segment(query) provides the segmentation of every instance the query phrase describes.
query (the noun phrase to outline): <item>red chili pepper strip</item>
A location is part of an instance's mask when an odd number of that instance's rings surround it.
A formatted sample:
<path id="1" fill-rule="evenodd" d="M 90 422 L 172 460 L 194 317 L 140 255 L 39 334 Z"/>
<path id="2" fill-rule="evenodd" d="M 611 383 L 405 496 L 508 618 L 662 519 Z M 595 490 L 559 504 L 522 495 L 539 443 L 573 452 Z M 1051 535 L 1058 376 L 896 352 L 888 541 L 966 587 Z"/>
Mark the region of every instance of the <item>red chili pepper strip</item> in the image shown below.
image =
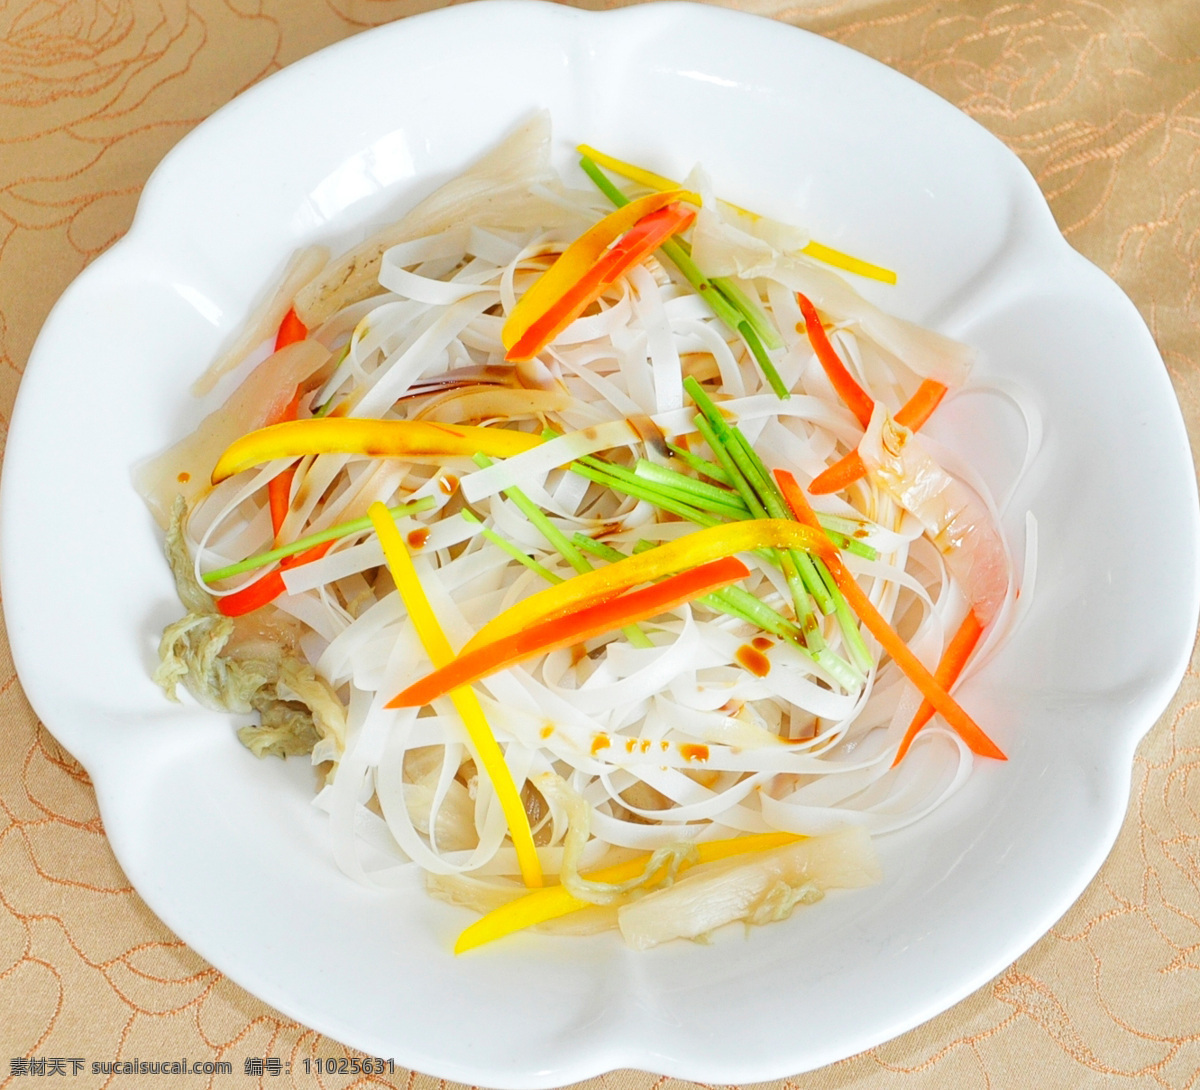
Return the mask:
<path id="1" fill-rule="evenodd" d="M 875 607 L 836 554 L 824 558 L 834 580 L 852 608 L 887 653 L 975 754 L 1002 760 L 1007 759 L 1003 753 L 929 672 Z M 820 526 L 795 477 L 787 470 L 775 469 L 774 475 L 787 503 L 798 521 L 815 528 Z"/>
<path id="2" fill-rule="evenodd" d="M 897 423 L 917 431 L 930 418 L 949 388 L 933 379 L 925 379 L 914 394 L 896 413 L 894 419 Z M 808 490 L 815 495 L 823 495 L 843 490 L 866 475 L 866 467 L 858 451 L 853 450 L 813 479 Z"/>
<path id="3" fill-rule="evenodd" d="M 601 293 L 629 269 L 638 264 L 675 234 L 687 228 L 696 214 L 676 203 L 651 213 L 638 222 L 568 289 L 531 323 L 522 335 L 506 353 L 506 360 L 517 362 L 530 360 L 599 297 Z"/>
<path id="4" fill-rule="evenodd" d="M 268 482 L 267 491 L 273 534 L 277 540 L 284 521 L 290 507 L 290 493 L 296 470 L 294 465 L 289 467 Z"/>
<path id="5" fill-rule="evenodd" d="M 439 696 L 533 657 L 576 644 L 656 615 L 749 575 L 749 569 L 735 557 L 725 557 L 671 577 L 663 581 L 546 622 L 463 653 L 446 665 L 422 678 L 388 702 L 387 708 L 427 705 Z"/>
<path id="6" fill-rule="evenodd" d="M 271 602 L 286 590 L 282 574 L 282 570 L 320 559 L 329 551 L 336 541 L 328 541 L 282 561 L 280 567 L 234 593 L 216 598 L 218 611 L 226 616 L 233 617 L 244 615 Z"/>
<path id="7" fill-rule="evenodd" d="M 807 297 L 798 292 L 797 297 L 804 319 L 807 334 L 818 359 L 838 395 L 856 417 L 864 429 L 868 426 L 874 406 L 874 401 L 852 376 L 841 360 L 828 338 L 815 307 Z"/>
<path id="8" fill-rule="evenodd" d="M 294 308 L 290 308 L 284 317 L 278 330 L 274 348 L 276 352 L 289 345 L 307 339 L 308 329 L 298 317 Z"/>
<path id="9" fill-rule="evenodd" d="M 286 470 L 268 483 L 268 500 L 274 534 L 277 538 L 290 504 L 290 490 L 295 471 L 294 467 Z M 289 308 L 280 324 L 274 346 L 275 351 L 307 339 L 308 329 L 297 315 L 294 308 Z M 304 387 L 298 386 L 292 400 L 277 418 L 267 421 L 272 424 L 296 419 Z"/>
<path id="10" fill-rule="evenodd" d="M 984 630 L 973 608 L 971 608 L 945 650 L 934 674 L 935 680 L 948 692 L 958 678 L 974 650 Z M 916 735 L 933 716 L 935 709 L 928 700 L 923 700 L 900 745 L 894 764 L 903 759 Z"/>
<path id="11" fill-rule="evenodd" d="M 295 472 L 295 466 L 291 466 L 269 481 L 267 486 L 268 502 L 274 537 L 278 540 L 279 533 L 290 506 L 290 491 Z M 303 385 L 297 387 L 295 394 L 288 404 L 269 424 L 279 423 L 296 419 L 304 392 Z M 280 338 L 284 331 L 281 325 Z"/>

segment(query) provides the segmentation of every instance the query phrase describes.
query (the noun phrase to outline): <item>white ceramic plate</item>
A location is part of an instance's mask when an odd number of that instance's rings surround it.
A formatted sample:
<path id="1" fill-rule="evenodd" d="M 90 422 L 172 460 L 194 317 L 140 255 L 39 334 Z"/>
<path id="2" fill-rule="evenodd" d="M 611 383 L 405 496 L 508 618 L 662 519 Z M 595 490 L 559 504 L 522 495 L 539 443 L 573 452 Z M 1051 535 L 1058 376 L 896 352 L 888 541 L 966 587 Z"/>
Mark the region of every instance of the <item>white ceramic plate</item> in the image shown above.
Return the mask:
<path id="1" fill-rule="evenodd" d="M 359 35 L 274 75 L 204 123 L 166 158 L 146 187 L 132 231 L 70 287 L 44 328 L 20 390 L 5 466 L 0 544 L 6 615 L 20 676 L 36 711 L 93 776 L 110 841 L 132 883 L 164 921 L 213 964 L 283 1012 L 365 1052 L 447 1078 L 502 1087 L 554 1086 L 625 1065 L 711 1082 L 768 1080 L 835 1061 L 906 1030 L 972 992 L 1032 944 L 1079 895 L 1110 848 L 1126 806 L 1133 749 L 1178 686 L 1197 621 L 1197 499 L 1187 441 L 1161 359 L 1134 308 L 1114 285 L 1064 243 L 1033 180 L 997 140 L 931 93 L 863 56 L 787 26 L 710 7 L 660 4 L 595 15 L 552 5 L 496 1 L 444 10 Z M 535 108 L 550 106 L 564 154 L 579 139 L 676 176 L 703 161 L 728 199 L 809 227 L 817 239 L 900 270 L 900 286 L 863 288 L 890 309 L 978 345 L 981 375 L 1019 382 L 1045 415 L 1045 443 L 1006 528 L 1020 546 L 1022 511 L 1034 512 L 1042 531 L 1038 587 L 1022 629 L 960 696 L 1012 759 L 982 765 L 964 790 L 930 819 L 879 842 L 887 877 L 880 887 L 829 898 L 773 927 L 634 954 L 610 936 L 571 940 L 525 935 L 455 960 L 449 945 L 471 915 L 428 899 L 418 887 L 391 893 L 360 887 L 336 870 L 305 762 L 258 761 L 238 744 L 228 719 L 167 703 L 149 678 L 159 632 L 179 611 L 153 524 L 129 484 L 130 465 L 184 433 L 206 410 L 186 390 L 298 246 L 320 238 L 339 248 L 434 187 Z M 1021 429 L 1002 399 L 962 396 L 937 415 L 941 437 L 966 448 L 998 487 L 1011 475 Z"/>

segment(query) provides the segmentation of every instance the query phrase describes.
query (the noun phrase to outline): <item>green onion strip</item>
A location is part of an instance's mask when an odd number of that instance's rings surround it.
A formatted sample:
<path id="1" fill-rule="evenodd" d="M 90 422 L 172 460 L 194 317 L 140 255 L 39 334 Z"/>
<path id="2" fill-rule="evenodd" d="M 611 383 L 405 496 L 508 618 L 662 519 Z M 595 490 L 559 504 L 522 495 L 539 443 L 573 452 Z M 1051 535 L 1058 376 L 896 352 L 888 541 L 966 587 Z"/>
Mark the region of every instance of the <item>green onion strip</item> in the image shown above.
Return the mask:
<path id="1" fill-rule="evenodd" d="M 203 581 L 208 585 L 270 564 L 326 542 L 373 530 L 373 526 L 369 517 L 362 517 L 306 536 L 288 544 L 241 561 L 203 574 Z M 423 498 L 387 509 L 394 520 L 433 508 L 436 502 L 432 496 Z"/>

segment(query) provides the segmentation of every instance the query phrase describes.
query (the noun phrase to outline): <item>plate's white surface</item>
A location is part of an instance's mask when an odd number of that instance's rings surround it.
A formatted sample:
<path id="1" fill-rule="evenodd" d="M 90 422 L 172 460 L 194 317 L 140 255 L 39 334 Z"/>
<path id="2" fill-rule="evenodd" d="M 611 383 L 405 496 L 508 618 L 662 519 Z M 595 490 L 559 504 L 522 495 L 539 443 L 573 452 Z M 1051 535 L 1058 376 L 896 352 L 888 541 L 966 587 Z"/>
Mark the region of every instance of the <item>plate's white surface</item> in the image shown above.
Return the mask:
<path id="1" fill-rule="evenodd" d="M 38 714 L 93 775 L 110 841 L 129 877 L 154 911 L 213 964 L 280 1010 L 350 1045 L 432 1074 L 492 1086 L 540 1088 L 627 1065 L 712 1082 L 769 1080 L 837 1060 L 907 1029 L 969 994 L 1034 942 L 1081 892 L 1110 848 L 1126 806 L 1133 748 L 1177 687 L 1197 617 L 1197 500 L 1187 440 L 1161 360 L 1135 309 L 1112 283 L 1064 244 L 1032 179 L 998 141 L 932 94 L 858 54 L 786 26 L 710 7 L 660 4 L 601 14 L 496 0 L 421 16 L 360 35 L 277 74 L 221 111 L 172 151 L 147 185 L 132 231 L 69 289 L 48 320 L 23 379 L 7 450 L 0 523 L 6 617 L 21 679 Z M 679 177 L 700 160 L 729 199 L 808 226 L 816 238 L 900 270 L 900 286 L 863 289 L 888 308 L 978 345 L 981 375 L 1019 382 L 1045 415 L 1045 443 L 1006 528 L 1020 549 L 1022 510 L 1035 512 L 1041 537 L 1038 589 L 1022 629 L 960 696 L 1012 759 L 983 765 L 955 800 L 913 829 L 880 841 L 887 877 L 881 887 L 830 898 L 773 927 L 634 955 L 611 936 L 566 940 L 527 935 L 455 960 L 448 948 L 470 915 L 427 899 L 418 887 L 388 892 L 357 886 L 332 863 L 324 816 L 311 807 L 312 774 L 302 761 L 257 761 L 239 745 L 227 719 L 165 702 L 149 678 L 159 631 L 179 610 L 151 521 L 129 484 L 130 465 L 178 437 L 211 406 L 192 402 L 186 390 L 299 244 L 321 239 L 338 249 L 433 188 L 536 107 L 550 106 L 563 152 L 580 139 Z M 936 426 L 956 446 L 985 437 L 975 456 L 999 486 L 1010 472 L 1021 431 L 1000 399 L 966 395 L 947 405 Z"/>

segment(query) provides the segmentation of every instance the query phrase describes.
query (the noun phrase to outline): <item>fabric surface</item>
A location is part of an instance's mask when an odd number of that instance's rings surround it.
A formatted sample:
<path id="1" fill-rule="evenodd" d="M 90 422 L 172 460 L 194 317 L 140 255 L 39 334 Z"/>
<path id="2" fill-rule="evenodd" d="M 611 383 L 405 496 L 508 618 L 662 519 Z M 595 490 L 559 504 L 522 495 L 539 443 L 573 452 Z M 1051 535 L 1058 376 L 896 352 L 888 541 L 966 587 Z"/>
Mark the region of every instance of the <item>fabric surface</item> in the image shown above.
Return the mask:
<path id="1" fill-rule="evenodd" d="M 807 27 L 886 62 L 960 106 L 1009 145 L 1032 170 L 1068 240 L 1130 293 L 1157 340 L 1195 441 L 1200 429 L 1200 6 L 1193 0 L 843 0 L 831 3 L 737 0 L 730 5 Z M 127 229 L 144 179 L 167 150 L 215 108 L 270 72 L 355 31 L 439 5 L 396 0 L 5 0 L 0 14 L 0 423 L 6 426 L 24 365 L 46 312 L 75 275 Z M 445 1084 L 420 1073 L 304 1075 L 303 1060 L 355 1055 L 255 1000 L 183 945 L 146 908 L 111 856 L 87 775 L 35 717 L 23 695 L 4 638 L 0 639 L 0 1086 L 23 1085 L 26 1077 L 60 1073 L 79 1086 L 161 1084 L 155 1077 L 91 1074 L 91 1063 L 140 1056 L 232 1061 L 233 1075 L 171 1077 L 170 1086 L 286 1085 L 430 1087 Z M 952 1009 L 902 1037 L 830 1067 L 768 1085 L 809 1090 L 840 1088 L 1195 1087 L 1200 1079 L 1200 683 L 1194 662 L 1178 695 L 1137 752 L 1128 816 L 1115 850 L 1085 894 L 1039 943 L 996 979 Z M 693 1085 L 628 1070 L 592 1079 L 586 1087 L 643 1090 Z M 246 1057 L 279 1057 L 291 1073 L 245 1075 Z M 20 1057 L 63 1059 L 65 1071 L 22 1069 Z"/>

